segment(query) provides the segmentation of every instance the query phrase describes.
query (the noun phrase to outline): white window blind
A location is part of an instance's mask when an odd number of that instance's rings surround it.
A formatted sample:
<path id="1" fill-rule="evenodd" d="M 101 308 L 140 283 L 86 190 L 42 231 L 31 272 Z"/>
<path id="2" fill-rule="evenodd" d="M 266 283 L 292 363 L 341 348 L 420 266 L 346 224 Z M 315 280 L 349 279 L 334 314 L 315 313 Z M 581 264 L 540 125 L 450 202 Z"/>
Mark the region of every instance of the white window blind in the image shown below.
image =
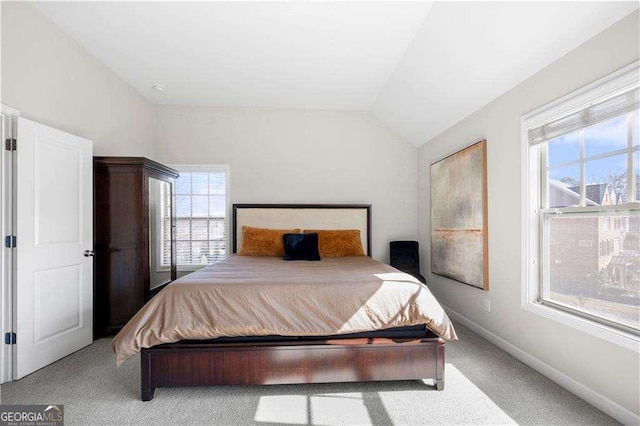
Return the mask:
<path id="1" fill-rule="evenodd" d="M 534 128 L 528 129 L 528 140 L 531 145 L 538 144 L 558 137 L 565 134 L 570 133 L 636 110 L 640 107 L 640 88 L 635 88 L 584 108 Z"/>
<path id="2" fill-rule="evenodd" d="M 178 266 L 202 266 L 223 258 L 227 255 L 227 207 L 228 193 L 227 189 L 228 169 L 224 166 L 173 166 L 179 171 L 180 175 L 176 180 L 174 191 L 176 238 L 175 244 L 176 250 L 176 257 Z M 170 231 L 167 224 L 163 229 L 163 263 L 170 264 L 170 250 L 167 249 L 170 243 Z"/>

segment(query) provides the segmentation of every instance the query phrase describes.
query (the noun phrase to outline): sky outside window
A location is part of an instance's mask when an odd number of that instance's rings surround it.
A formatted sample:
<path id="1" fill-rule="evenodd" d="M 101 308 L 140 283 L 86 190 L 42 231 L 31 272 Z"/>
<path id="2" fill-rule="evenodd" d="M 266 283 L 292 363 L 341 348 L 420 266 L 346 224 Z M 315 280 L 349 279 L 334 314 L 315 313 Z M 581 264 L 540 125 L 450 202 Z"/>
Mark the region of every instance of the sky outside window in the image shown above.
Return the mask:
<path id="1" fill-rule="evenodd" d="M 601 183 L 610 182 L 611 176 L 616 175 L 625 174 L 627 170 L 627 154 L 622 154 L 595 160 L 585 162 L 585 180 L 587 185 Z"/>
<path id="2" fill-rule="evenodd" d="M 588 158 L 592 156 L 627 148 L 628 139 L 627 130 L 627 116 L 625 115 L 589 127 L 584 130 L 585 144 L 585 157 Z"/>
<path id="3" fill-rule="evenodd" d="M 579 160 L 580 152 L 580 132 L 574 132 L 559 137 L 549 141 L 548 146 L 549 165 L 552 166 L 572 161 L 576 161 Z"/>
<path id="4" fill-rule="evenodd" d="M 551 169 L 549 172 L 549 179 L 563 182 L 570 187 L 575 186 L 579 186 L 580 182 L 580 164 L 575 164 L 573 165 L 567 166 Z"/>

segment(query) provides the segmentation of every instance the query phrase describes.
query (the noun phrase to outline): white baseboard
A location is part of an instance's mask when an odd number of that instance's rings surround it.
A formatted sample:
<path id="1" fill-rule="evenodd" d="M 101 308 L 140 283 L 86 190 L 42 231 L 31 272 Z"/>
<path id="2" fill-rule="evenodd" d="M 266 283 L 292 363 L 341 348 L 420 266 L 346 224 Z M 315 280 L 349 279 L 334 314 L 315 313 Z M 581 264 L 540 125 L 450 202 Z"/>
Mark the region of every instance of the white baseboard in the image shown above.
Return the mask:
<path id="1" fill-rule="evenodd" d="M 600 394 L 588 387 L 522 350 L 500 337 L 494 334 L 462 315 L 443 305 L 445 310 L 451 319 L 460 323 L 465 326 L 537 371 L 556 383 L 607 414 L 625 425 L 640 425 L 640 417 L 629 410 Z"/>

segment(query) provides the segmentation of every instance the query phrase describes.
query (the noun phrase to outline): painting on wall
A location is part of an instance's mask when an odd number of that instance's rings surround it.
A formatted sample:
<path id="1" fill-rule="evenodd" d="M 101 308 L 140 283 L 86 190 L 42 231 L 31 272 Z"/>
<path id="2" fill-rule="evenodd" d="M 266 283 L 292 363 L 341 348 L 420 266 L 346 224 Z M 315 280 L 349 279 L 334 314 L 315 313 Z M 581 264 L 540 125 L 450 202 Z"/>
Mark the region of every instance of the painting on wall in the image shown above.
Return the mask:
<path id="1" fill-rule="evenodd" d="M 476 143 L 443 159 L 432 164 L 430 169 L 431 187 L 431 272 L 487 291 L 489 287 L 488 276 L 487 177 L 486 156 L 486 139 Z"/>

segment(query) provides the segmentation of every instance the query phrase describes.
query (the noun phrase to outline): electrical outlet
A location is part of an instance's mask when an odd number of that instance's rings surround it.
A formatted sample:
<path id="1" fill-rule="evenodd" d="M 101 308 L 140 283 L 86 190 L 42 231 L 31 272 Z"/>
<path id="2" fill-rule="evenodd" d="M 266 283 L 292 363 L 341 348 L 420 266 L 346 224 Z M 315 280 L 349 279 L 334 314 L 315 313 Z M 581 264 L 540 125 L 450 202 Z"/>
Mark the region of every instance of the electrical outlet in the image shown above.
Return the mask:
<path id="1" fill-rule="evenodd" d="M 484 299 L 484 310 L 487 312 L 491 312 L 490 299 Z"/>

